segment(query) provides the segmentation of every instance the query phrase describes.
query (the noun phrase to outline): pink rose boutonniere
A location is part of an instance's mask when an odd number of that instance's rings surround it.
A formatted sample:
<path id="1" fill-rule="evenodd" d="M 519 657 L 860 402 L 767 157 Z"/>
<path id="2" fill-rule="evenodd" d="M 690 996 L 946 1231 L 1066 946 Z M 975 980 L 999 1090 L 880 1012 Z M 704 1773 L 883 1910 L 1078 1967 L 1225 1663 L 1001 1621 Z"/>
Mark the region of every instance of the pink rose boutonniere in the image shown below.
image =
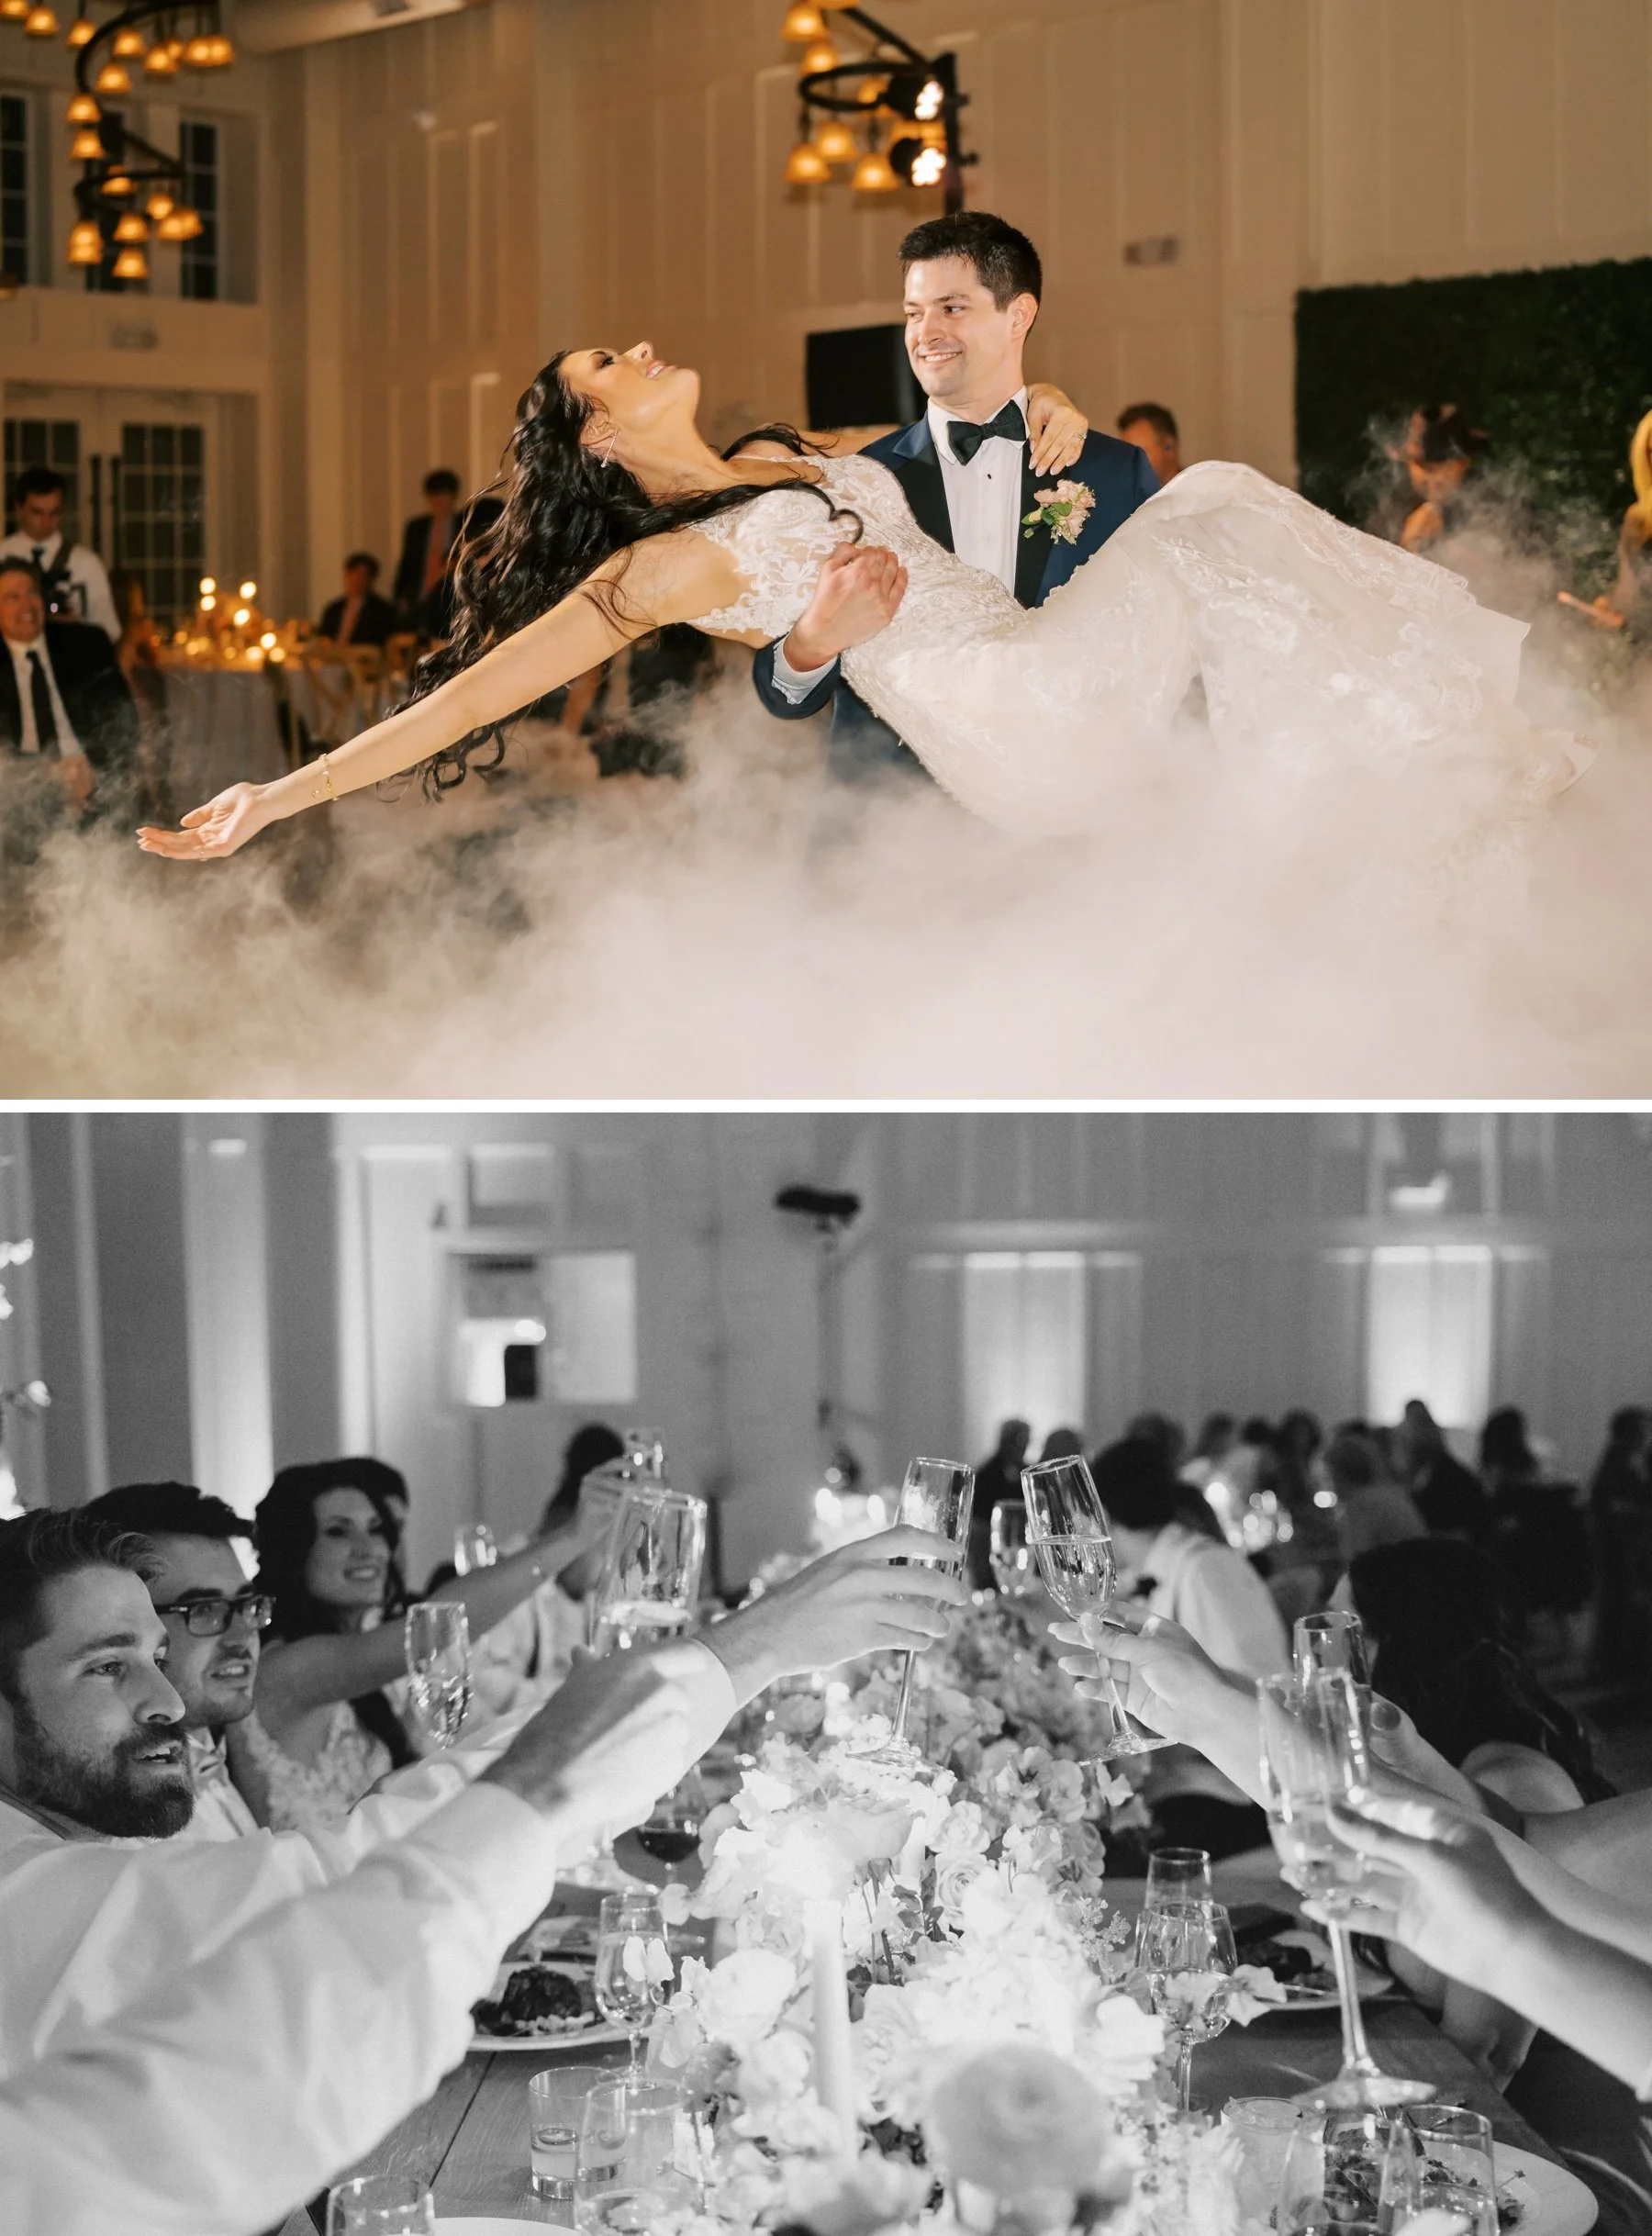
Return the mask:
<path id="1" fill-rule="evenodd" d="M 1036 508 L 1023 517 L 1023 539 L 1030 539 L 1040 522 L 1048 528 L 1055 542 L 1076 542 L 1095 503 L 1094 493 L 1086 484 L 1065 478 L 1053 488 L 1035 490 Z"/>

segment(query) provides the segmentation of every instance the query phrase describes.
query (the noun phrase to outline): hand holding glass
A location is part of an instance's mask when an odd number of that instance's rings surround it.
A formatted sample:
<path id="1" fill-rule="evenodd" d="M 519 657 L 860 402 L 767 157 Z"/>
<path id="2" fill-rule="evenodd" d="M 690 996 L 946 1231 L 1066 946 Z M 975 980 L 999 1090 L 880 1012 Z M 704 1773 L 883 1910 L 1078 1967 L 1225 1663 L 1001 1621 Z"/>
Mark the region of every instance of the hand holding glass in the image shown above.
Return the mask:
<path id="1" fill-rule="evenodd" d="M 708 1508 L 703 1499 L 660 1485 L 639 1483 L 627 1487 L 612 1528 L 594 1598 L 597 1621 L 592 1642 L 597 1651 L 658 1642 L 683 1635 L 693 1624 L 698 1604 L 706 1539 Z"/>
<path id="2" fill-rule="evenodd" d="M 404 1621 L 404 1643 L 410 1706 L 419 1726 L 439 1747 L 450 1746 L 461 1733 L 471 1698 L 471 1667 L 467 1616 L 463 1602 L 431 1600 L 408 1607 Z"/>
<path id="3" fill-rule="evenodd" d="M 1087 1463 L 1080 1457 L 1047 1462 L 1022 1470 L 1028 1535 L 1043 1582 L 1051 1597 L 1074 1621 L 1104 1617 L 1116 1590 L 1116 1561 L 1105 1515 Z M 1105 1656 L 1101 1658 L 1111 1728 L 1094 1759 L 1100 1762 L 1145 1752 L 1166 1742 L 1132 1724 Z"/>
<path id="4" fill-rule="evenodd" d="M 951 1460 L 917 1458 L 908 1467 L 895 1514 L 895 1524 L 925 1530 L 948 1540 L 956 1549 L 955 1560 L 939 1564 L 954 1574 L 961 1573 L 966 1563 L 975 1483 L 973 1469 Z M 891 1742 L 894 1749 L 904 1748 L 916 1656 L 916 1649 L 907 1649 Z"/>

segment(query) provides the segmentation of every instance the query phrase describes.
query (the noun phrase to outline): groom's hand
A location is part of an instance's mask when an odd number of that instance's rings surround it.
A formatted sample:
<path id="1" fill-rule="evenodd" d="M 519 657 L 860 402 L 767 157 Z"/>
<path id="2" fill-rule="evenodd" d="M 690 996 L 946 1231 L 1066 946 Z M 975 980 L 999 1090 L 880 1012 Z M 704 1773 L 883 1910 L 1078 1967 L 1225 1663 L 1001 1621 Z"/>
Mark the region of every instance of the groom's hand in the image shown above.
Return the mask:
<path id="1" fill-rule="evenodd" d="M 824 561 L 809 607 L 786 639 L 782 649 L 787 662 L 800 674 L 822 666 L 883 631 L 891 622 L 903 599 L 908 581 L 907 571 L 893 552 L 882 547 L 850 544 L 840 546 Z"/>

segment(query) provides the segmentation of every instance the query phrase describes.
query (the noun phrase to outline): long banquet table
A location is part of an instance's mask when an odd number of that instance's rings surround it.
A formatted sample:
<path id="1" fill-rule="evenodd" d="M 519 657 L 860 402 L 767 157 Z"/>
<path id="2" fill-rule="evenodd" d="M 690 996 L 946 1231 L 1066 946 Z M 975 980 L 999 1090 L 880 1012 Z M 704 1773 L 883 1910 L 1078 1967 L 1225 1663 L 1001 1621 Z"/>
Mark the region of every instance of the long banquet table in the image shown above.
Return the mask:
<path id="1" fill-rule="evenodd" d="M 439 2219 L 491 2216 L 542 2226 L 568 2226 L 570 2211 L 535 2198 L 529 2186 L 526 2089 L 530 2074 L 561 2062 L 624 2065 L 624 2048 L 582 2052 L 577 2042 L 559 2048 L 539 2043 L 534 2052 L 474 2052 L 446 2076 L 431 2097 L 406 2118 L 354 2171 L 359 2173 L 417 2172 L 431 2183 Z M 1294 2095 L 1337 2071 L 1342 2043 L 1336 2012 L 1278 2010 L 1197 2049 L 1192 2067 L 1194 2104 L 1212 2112 L 1237 2096 Z M 1394 2072 L 1432 2081 L 1442 2096 L 1486 2114 L 1499 2141 L 1554 2161 L 1557 2154 L 1413 2003 L 1398 1990 L 1363 2007 L 1369 2045 L 1379 2062 Z M 1217 1893 L 1231 1905 L 1247 1899 L 1291 1900 L 1279 1883 L 1270 1850 L 1216 1866 Z M 324 2200 L 291 2215 L 279 2236 L 312 2236 L 325 2226 Z M 1127 1915 L 1140 1907 L 1142 1882 L 1109 1880 L 1109 1901 Z M 593 1898 L 582 1889 L 558 1889 L 571 1908 L 588 1907 Z"/>

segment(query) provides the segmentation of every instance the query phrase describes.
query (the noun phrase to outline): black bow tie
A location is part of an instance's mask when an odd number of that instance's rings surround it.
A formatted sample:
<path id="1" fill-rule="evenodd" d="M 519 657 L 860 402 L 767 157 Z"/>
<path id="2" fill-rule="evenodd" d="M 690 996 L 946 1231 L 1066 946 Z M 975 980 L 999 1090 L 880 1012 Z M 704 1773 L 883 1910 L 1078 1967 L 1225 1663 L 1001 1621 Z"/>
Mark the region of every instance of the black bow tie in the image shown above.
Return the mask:
<path id="1" fill-rule="evenodd" d="M 950 422 L 947 429 L 949 442 L 955 459 L 961 464 L 968 464 L 987 439 L 996 437 L 1019 444 L 1027 442 L 1027 430 L 1020 407 L 1013 401 L 1006 404 L 991 420 L 983 425 L 958 419 Z"/>

